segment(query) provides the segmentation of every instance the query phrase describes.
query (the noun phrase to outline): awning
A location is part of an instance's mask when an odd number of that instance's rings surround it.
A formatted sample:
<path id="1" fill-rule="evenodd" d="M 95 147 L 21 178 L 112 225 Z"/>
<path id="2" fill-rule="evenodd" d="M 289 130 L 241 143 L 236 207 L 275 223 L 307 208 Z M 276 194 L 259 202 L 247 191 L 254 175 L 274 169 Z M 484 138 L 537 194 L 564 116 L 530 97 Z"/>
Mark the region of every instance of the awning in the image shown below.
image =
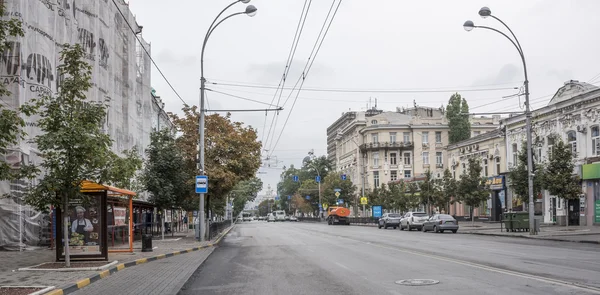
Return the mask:
<path id="1" fill-rule="evenodd" d="M 84 180 L 81 184 L 80 192 L 91 192 L 106 191 L 108 196 L 136 196 L 135 192 L 129 190 L 118 188 L 112 186 L 99 184 L 88 180 Z"/>

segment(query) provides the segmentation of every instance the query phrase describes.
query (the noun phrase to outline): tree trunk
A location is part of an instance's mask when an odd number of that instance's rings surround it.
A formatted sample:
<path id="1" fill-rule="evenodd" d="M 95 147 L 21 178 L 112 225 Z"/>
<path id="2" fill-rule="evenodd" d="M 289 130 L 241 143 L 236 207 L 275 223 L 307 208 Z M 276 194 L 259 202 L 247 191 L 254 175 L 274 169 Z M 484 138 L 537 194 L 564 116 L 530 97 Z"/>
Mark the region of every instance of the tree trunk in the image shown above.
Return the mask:
<path id="1" fill-rule="evenodd" d="M 166 211 L 167 210 L 163 209 L 163 212 L 161 220 L 161 228 L 162 236 L 162 240 L 164 240 L 164 235 L 165 229 L 164 225 L 165 223 Z"/>
<path id="2" fill-rule="evenodd" d="M 471 218 L 472 226 L 474 226 L 474 207 L 472 206 L 470 206 L 470 210 Z"/>
<path id="3" fill-rule="evenodd" d="M 570 226 L 569 225 L 569 221 L 570 213 L 569 203 L 567 199 L 564 199 L 566 215 L 566 227 Z"/>
<path id="4" fill-rule="evenodd" d="M 68 198 L 65 196 L 63 196 L 63 206 L 62 210 L 63 220 L 63 241 L 64 239 L 63 247 L 65 255 L 65 265 L 66 267 L 70 267 L 70 260 L 69 241 L 68 236 L 69 238 L 69 229 L 68 222 L 69 224 L 68 205 Z"/>

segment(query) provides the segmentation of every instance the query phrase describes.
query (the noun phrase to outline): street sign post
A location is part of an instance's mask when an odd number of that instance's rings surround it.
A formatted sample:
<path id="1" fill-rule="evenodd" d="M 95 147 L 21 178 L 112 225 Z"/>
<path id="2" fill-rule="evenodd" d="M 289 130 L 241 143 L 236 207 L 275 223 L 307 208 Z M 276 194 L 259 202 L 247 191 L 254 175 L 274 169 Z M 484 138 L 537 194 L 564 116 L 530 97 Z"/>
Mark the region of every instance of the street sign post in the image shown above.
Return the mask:
<path id="1" fill-rule="evenodd" d="M 339 197 L 340 196 L 340 192 L 337 192 L 336 190 L 335 195 L 337 197 Z"/>
<path id="2" fill-rule="evenodd" d="M 196 176 L 196 193 L 201 194 L 206 194 L 208 191 L 208 177 L 204 175 L 200 175 Z"/>
<path id="3" fill-rule="evenodd" d="M 310 196 L 308 194 L 306 197 L 307 200 L 310 200 Z"/>
<path id="4" fill-rule="evenodd" d="M 365 206 L 368 204 L 368 200 L 367 197 L 364 196 L 360 198 L 360 202 L 362 205 L 362 211 L 365 216 L 362 217 L 368 217 L 365 215 L 367 215 L 365 210 Z"/>
<path id="5" fill-rule="evenodd" d="M 340 205 L 344 204 L 344 200 L 340 199 L 337 200 L 338 205 Z"/>
<path id="6" fill-rule="evenodd" d="M 346 174 L 342 174 L 341 177 L 342 180 L 346 180 Z"/>
<path id="7" fill-rule="evenodd" d="M 300 181 L 299 180 L 299 177 L 296 175 L 293 176 L 293 181 L 296 182 Z"/>
<path id="8" fill-rule="evenodd" d="M 382 216 L 382 206 L 378 205 L 379 206 L 372 206 L 372 210 L 373 214 L 372 215 L 373 217 L 377 217 L 377 218 Z"/>
<path id="9" fill-rule="evenodd" d="M 334 192 L 340 192 L 341 190 L 342 189 L 336 188 L 335 187 Z"/>
<path id="10" fill-rule="evenodd" d="M 291 198 L 290 194 L 289 196 L 288 194 L 287 199 L 290 200 Z"/>
<path id="11" fill-rule="evenodd" d="M 319 182 L 320 184 L 321 178 L 320 176 L 316 176 L 315 180 L 318 184 Z"/>

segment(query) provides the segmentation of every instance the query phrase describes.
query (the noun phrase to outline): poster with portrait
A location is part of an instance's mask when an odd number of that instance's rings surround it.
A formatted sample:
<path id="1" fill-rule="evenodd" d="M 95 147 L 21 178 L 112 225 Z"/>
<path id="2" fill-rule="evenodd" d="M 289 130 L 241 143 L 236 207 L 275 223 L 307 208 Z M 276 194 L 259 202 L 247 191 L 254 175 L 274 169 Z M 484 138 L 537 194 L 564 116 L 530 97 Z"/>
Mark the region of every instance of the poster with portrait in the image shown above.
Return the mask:
<path id="1" fill-rule="evenodd" d="M 127 208 L 123 207 L 114 207 L 113 213 L 114 215 L 114 225 L 117 226 L 125 226 L 126 224 Z"/>
<path id="2" fill-rule="evenodd" d="M 68 213 L 69 215 L 69 248 L 71 254 L 88 255 L 94 255 L 101 254 L 101 245 L 100 241 L 101 233 L 101 215 L 99 211 L 100 207 L 101 201 L 99 196 L 91 196 L 84 199 L 74 199 L 69 201 Z"/>

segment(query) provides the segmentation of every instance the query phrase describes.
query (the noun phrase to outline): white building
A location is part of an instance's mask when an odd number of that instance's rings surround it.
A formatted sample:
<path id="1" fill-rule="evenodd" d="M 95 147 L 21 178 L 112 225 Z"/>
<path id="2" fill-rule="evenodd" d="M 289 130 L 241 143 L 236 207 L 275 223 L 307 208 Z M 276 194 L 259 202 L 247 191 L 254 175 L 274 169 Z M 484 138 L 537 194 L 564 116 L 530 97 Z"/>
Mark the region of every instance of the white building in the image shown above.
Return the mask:
<path id="1" fill-rule="evenodd" d="M 600 163 L 600 130 L 600 88 L 587 83 L 572 80 L 564 83 L 564 87 L 560 87 L 547 106 L 533 111 L 532 118 L 532 126 L 534 149 L 534 160 L 539 161 L 545 161 L 553 143 L 552 136 L 556 135 L 566 142 L 570 144 L 575 155 L 576 166 L 574 173 L 582 177 L 582 197 L 578 200 L 567 203 L 550 195 L 547 191 L 535 198 L 535 211 L 544 215 L 544 223 L 565 224 L 568 208 L 570 212 L 569 224 L 578 224 L 583 225 L 600 224 Z M 525 115 L 511 117 L 505 120 L 506 132 L 506 146 L 507 170 L 516 165 L 517 154 L 526 142 L 525 123 Z M 513 201 L 512 207 L 520 206 L 518 202 Z M 512 195 L 510 188 L 507 193 Z"/>

